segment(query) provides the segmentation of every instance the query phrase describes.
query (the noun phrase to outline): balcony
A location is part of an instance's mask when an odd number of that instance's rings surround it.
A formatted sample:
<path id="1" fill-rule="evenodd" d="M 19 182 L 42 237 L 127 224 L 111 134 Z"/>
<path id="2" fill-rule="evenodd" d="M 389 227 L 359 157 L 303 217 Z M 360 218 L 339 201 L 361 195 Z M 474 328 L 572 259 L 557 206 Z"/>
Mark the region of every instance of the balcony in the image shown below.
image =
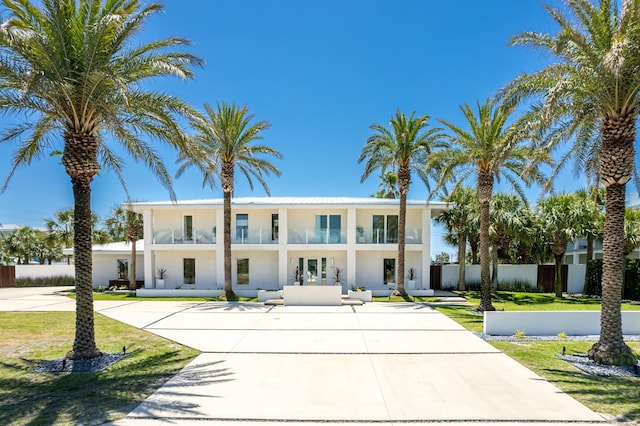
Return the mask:
<path id="1" fill-rule="evenodd" d="M 182 229 L 159 229 L 154 230 L 153 243 L 156 244 L 216 244 L 216 238 L 213 229 L 193 229 L 190 235 L 184 233 Z"/>
<path id="2" fill-rule="evenodd" d="M 385 233 L 383 229 L 364 228 L 358 227 L 356 234 L 356 242 L 359 244 L 397 244 L 398 240 L 397 237 L 397 233 Z M 422 244 L 422 229 L 407 228 L 405 234 L 405 244 Z"/>
<path id="3" fill-rule="evenodd" d="M 346 244 L 346 232 L 343 230 L 335 230 L 308 228 L 301 229 L 288 229 L 288 244 Z"/>
<path id="4" fill-rule="evenodd" d="M 271 229 L 259 229 L 253 228 L 245 229 L 241 228 L 241 229 L 232 230 L 232 244 L 278 244 L 278 240 L 277 236 L 273 237 Z"/>

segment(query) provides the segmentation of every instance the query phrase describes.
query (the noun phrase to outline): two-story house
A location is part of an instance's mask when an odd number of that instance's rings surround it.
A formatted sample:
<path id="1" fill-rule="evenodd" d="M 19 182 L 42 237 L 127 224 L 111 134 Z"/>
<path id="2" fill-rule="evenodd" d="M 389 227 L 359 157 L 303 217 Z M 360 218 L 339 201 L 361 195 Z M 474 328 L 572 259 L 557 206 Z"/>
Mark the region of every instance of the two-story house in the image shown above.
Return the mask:
<path id="1" fill-rule="evenodd" d="M 398 220 L 399 200 L 367 198 L 276 197 L 236 198 L 232 200 L 231 236 L 232 240 L 232 280 L 235 290 L 278 289 L 297 280 L 303 285 L 332 285 L 339 279 L 344 291 L 350 288 L 363 286 L 369 289 L 383 289 L 395 286 L 397 258 Z M 163 288 L 221 289 L 224 284 L 223 217 L 223 199 L 149 202 L 132 203 L 132 208 L 144 216 L 144 279 L 146 288 L 158 287 L 158 270 L 165 270 Z M 407 201 L 405 270 L 415 269 L 417 289 L 429 289 L 431 217 L 446 208 L 446 203 L 418 201 Z"/>

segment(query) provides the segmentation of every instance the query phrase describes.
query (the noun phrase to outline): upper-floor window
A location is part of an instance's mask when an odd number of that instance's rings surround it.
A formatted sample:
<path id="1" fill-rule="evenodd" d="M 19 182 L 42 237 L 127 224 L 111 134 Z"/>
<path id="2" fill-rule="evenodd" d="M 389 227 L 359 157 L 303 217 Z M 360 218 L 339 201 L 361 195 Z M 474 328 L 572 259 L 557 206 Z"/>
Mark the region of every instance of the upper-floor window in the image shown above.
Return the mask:
<path id="1" fill-rule="evenodd" d="M 242 241 L 248 237 L 248 214 L 236 214 L 236 240 Z"/>
<path id="2" fill-rule="evenodd" d="M 183 218 L 183 236 L 185 241 L 193 241 L 193 216 L 189 215 L 184 215 Z"/>
<path id="3" fill-rule="evenodd" d="M 277 241 L 279 237 L 279 219 L 278 214 L 272 214 L 271 229 L 271 240 L 273 241 Z"/>
<path id="4" fill-rule="evenodd" d="M 398 239 L 398 215 L 373 215 L 373 243 L 397 243 Z"/>
<path id="5" fill-rule="evenodd" d="M 316 232 L 321 243 L 341 243 L 341 215 L 316 215 Z"/>

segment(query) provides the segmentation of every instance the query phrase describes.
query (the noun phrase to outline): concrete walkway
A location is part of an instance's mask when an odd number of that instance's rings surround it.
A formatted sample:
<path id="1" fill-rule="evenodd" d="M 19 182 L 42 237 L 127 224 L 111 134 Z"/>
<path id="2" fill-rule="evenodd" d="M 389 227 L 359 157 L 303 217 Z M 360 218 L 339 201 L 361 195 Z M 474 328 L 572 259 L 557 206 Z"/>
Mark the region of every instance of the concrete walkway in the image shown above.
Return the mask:
<path id="1" fill-rule="evenodd" d="M 202 351 L 200 356 L 122 420 L 114 423 L 119 426 L 215 423 L 219 425 L 265 425 L 285 421 L 287 425 L 323 423 L 392 424 L 519 424 L 585 424 L 604 423 L 603 418 L 445 316 L 422 304 L 369 303 L 362 306 L 322 307 L 271 307 L 250 303 L 211 303 L 144 301 L 98 301 L 94 308 L 102 314 Z M 42 291 L 24 292 L 0 288 L 0 310 L 74 310 L 74 301 Z"/>

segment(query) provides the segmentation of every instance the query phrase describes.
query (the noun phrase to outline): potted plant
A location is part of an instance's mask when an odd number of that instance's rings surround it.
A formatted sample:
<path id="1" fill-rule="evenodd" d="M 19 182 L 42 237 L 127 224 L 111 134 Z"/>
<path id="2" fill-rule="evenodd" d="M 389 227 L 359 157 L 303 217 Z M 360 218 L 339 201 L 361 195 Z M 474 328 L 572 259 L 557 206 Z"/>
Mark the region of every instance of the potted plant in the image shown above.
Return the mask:
<path id="1" fill-rule="evenodd" d="M 300 285 L 302 277 L 302 272 L 298 266 L 297 265 L 294 274 L 294 280 L 293 284 L 298 286 L 299 285 Z"/>
<path id="2" fill-rule="evenodd" d="M 334 285 L 341 285 L 341 280 L 344 270 L 344 269 L 339 267 L 335 267 L 334 272 L 335 281 L 334 279 Z"/>
<path id="3" fill-rule="evenodd" d="M 158 275 L 156 281 L 156 287 L 159 288 L 164 288 L 165 286 L 165 279 L 167 270 L 164 268 L 158 268 Z"/>
<path id="4" fill-rule="evenodd" d="M 415 289 L 416 287 L 416 281 L 417 273 L 415 268 L 409 266 L 407 275 L 408 283 L 408 288 L 411 289 Z"/>

